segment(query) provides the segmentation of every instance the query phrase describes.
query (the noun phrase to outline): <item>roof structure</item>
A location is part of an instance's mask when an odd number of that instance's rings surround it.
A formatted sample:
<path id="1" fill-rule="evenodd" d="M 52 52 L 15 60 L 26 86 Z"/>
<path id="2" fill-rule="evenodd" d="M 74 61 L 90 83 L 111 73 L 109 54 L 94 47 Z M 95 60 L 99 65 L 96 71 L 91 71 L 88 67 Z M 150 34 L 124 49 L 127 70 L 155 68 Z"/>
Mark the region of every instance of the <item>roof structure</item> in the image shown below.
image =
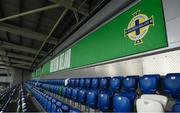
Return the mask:
<path id="1" fill-rule="evenodd" d="M 90 13 L 96 9 L 96 8 L 101 6 L 110 0 L 0 0 L 0 66 L 6 66 L 19 68 L 31 70 L 47 56 L 51 51 L 65 40 L 66 40 L 66 35 L 81 25 L 83 21 L 87 21 L 86 17 L 90 16 Z"/>

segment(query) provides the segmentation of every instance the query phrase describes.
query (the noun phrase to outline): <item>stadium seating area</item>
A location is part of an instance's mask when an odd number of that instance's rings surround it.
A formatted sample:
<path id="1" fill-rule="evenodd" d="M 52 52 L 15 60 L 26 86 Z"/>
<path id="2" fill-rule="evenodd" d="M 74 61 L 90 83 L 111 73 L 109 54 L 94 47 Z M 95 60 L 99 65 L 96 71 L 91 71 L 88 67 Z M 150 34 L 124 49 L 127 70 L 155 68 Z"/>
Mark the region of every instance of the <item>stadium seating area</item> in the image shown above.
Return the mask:
<path id="1" fill-rule="evenodd" d="M 14 86 L 13 87 L 5 89 L 0 95 L 0 113 L 5 112 L 7 108 L 7 107 L 11 100 L 13 95 L 14 95 L 15 92 L 17 88 L 18 87 Z"/>
<path id="2" fill-rule="evenodd" d="M 44 109 L 45 111 L 50 112 L 79 112 L 81 111 L 70 106 L 55 98 L 51 96 L 46 93 L 42 92 L 44 91 L 39 90 L 36 88 L 32 88 L 32 86 L 28 84 L 26 84 L 26 85 L 28 89 L 29 90 L 31 91 L 33 96 L 34 96 Z"/>
<path id="3" fill-rule="evenodd" d="M 166 110 L 166 106 L 169 98 L 173 98 L 175 102 L 173 106 L 171 111 L 167 112 L 180 112 L 180 73 L 172 73 L 165 76 L 161 76 L 157 74 L 152 75 L 134 76 L 128 76 L 124 77 L 120 76 L 113 77 L 85 78 L 76 78 L 53 80 L 31 80 L 26 83 L 26 85 L 33 95 L 41 105 L 47 112 L 86 112 L 92 111 L 113 112 L 132 112 L 137 111 L 138 113 L 147 112 L 163 112 Z M 163 95 L 168 93 L 170 95 Z"/>
<path id="4" fill-rule="evenodd" d="M 18 102 L 17 112 L 24 112 L 22 113 L 27 112 L 27 107 L 24 95 L 24 90 L 22 85 L 20 85 L 19 93 L 19 97 Z"/>

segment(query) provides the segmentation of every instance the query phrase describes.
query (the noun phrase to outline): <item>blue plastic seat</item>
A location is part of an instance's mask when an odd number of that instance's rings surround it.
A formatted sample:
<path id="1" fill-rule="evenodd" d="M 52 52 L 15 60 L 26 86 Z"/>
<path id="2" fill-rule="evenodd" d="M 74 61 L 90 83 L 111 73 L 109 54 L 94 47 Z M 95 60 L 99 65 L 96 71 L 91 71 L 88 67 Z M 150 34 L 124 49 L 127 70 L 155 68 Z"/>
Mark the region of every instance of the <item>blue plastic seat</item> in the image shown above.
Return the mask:
<path id="1" fill-rule="evenodd" d="M 61 80 L 61 84 L 59 85 L 65 86 L 65 80 L 63 80 L 65 79 Z"/>
<path id="2" fill-rule="evenodd" d="M 59 85 L 65 86 L 63 85 L 65 85 L 65 81 L 66 80 L 63 79 L 59 80 Z"/>
<path id="3" fill-rule="evenodd" d="M 91 90 L 87 92 L 87 97 L 86 95 L 87 99 L 86 102 L 87 106 L 91 107 L 92 108 L 96 108 L 97 106 L 97 104 L 98 100 L 97 102 L 99 91 L 97 90 Z"/>
<path id="4" fill-rule="evenodd" d="M 53 88 L 53 93 L 58 94 L 59 90 L 59 87 L 56 85 L 54 85 Z"/>
<path id="5" fill-rule="evenodd" d="M 61 108 L 62 104 L 62 102 L 58 101 L 56 101 L 56 104 L 57 108 Z"/>
<path id="6" fill-rule="evenodd" d="M 164 91 L 171 94 L 173 97 L 173 98 L 180 99 L 180 73 L 170 73 L 172 74 L 168 74 L 164 77 L 163 81 Z"/>
<path id="7" fill-rule="evenodd" d="M 112 90 L 108 90 L 110 91 L 107 90 L 106 91 L 102 91 L 98 96 L 98 105 L 99 109 L 103 112 L 107 112 L 112 106 L 112 103 L 111 105 L 112 101 L 112 98 L 113 94 Z"/>
<path id="8" fill-rule="evenodd" d="M 68 105 L 64 104 L 61 106 L 61 110 L 64 112 L 69 112 L 70 107 Z"/>
<path id="9" fill-rule="evenodd" d="M 44 98 L 44 101 L 42 105 L 45 110 L 48 102 L 48 96 L 47 94 Z"/>
<path id="10" fill-rule="evenodd" d="M 77 101 L 78 97 L 78 93 L 79 89 L 72 89 L 72 100 Z"/>
<path id="11" fill-rule="evenodd" d="M 167 93 L 171 94 L 173 98 L 177 99 L 176 100 L 176 104 L 173 106 L 172 111 L 175 112 L 180 112 L 180 82 L 179 84 L 180 80 L 180 73 L 170 73 L 166 75 L 163 80 L 164 91 Z"/>
<path id="12" fill-rule="evenodd" d="M 56 112 L 56 108 L 57 110 L 56 105 L 56 99 L 52 99 L 52 103 L 51 110 L 49 111 L 54 112 Z"/>
<path id="13" fill-rule="evenodd" d="M 100 87 L 99 85 L 100 89 L 107 89 L 109 86 L 109 79 L 111 78 L 107 77 L 103 77 L 105 78 L 101 78 L 100 81 Z"/>
<path id="14" fill-rule="evenodd" d="M 63 87 L 62 90 L 62 96 L 65 97 L 66 97 L 67 88 L 65 87 Z"/>
<path id="15" fill-rule="evenodd" d="M 85 80 L 86 79 L 82 78 L 80 80 L 80 88 L 84 88 L 85 84 Z"/>
<path id="16" fill-rule="evenodd" d="M 78 102 L 82 103 L 83 105 L 86 101 L 86 90 L 80 90 L 78 94 Z"/>
<path id="17" fill-rule="evenodd" d="M 180 104 L 175 104 L 172 109 L 172 112 L 180 112 Z"/>
<path id="18" fill-rule="evenodd" d="M 119 113 L 124 112 L 132 112 L 133 110 L 133 104 L 136 97 L 136 94 L 132 92 L 124 92 L 116 94 L 115 93 L 113 100 L 113 106 L 114 112 L 121 112 Z"/>
<path id="19" fill-rule="evenodd" d="M 53 98 L 49 96 L 48 99 L 47 108 L 46 106 L 46 111 L 51 112 L 52 101 L 51 103 L 52 99 Z"/>
<path id="20" fill-rule="evenodd" d="M 121 83 L 122 77 L 114 77 L 110 79 L 110 88 L 112 91 L 116 91 L 120 89 L 121 87 Z"/>
<path id="21" fill-rule="evenodd" d="M 68 79 L 67 87 L 71 87 L 71 79 Z"/>
<path id="22" fill-rule="evenodd" d="M 79 109 L 71 108 L 69 111 L 69 113 L 80 113 L 81 111 Z"/>
<path id="23" fill-rule="evenodd" d="M 66 95 L 67 93 L 67 98 L 71 99 L 72 88 L 67 88 L 67 89 L 66 93 L 67 91 Z"/>
<path id="24" fill-rule="evenodd" d="M 74 89 L 75 85 L 75 79 L 73 78 L 69 80 L 71 80 L 71 87 L 73 87 Z"/>
<path id="25" fill-rule="evenodd" d="M 85 81 L 85 88 L 88 89 L 90 88 L 91 84 L 91 78 L 86 78 Z"/>
<path id="26" fill-rule="evenodd" d="M 158 91 L 158 87 L 160 76 L 159 74 L 154 74 L 152 75 L 145 75 L 141 77 L 140 77 L 139 81 L 140 87 L 141 92 L 144 94 L 154 94 Z"/>
<path id="27" fill-rule="evenodd" d="M 62 112 L 61 108 L 62 104 L 63 103 L 57 100 L 56 103 L 56 110 L 53 112 Z"/>
<path id="28" fill-rule="evenodd" d="M 80 82 L 79 78 L 76 78 L 75 81 L 75 87 L 79 87 Z"/>
<path id="29" fill-rule="evenodd" d="M 99 85 L 99 78 L 93 78 L 92 81 L 91 85 L 91 89 L 98 89 Z"/>
<path id="30" fill-rule="evenodd" d="M 125 91 L 129 92 L 133 91 L 134 92 L 137 88 L 138 77 L 139 78 L 138 76 L 128 76 L 124 78 L 123 81 L 123 87 Z"/>

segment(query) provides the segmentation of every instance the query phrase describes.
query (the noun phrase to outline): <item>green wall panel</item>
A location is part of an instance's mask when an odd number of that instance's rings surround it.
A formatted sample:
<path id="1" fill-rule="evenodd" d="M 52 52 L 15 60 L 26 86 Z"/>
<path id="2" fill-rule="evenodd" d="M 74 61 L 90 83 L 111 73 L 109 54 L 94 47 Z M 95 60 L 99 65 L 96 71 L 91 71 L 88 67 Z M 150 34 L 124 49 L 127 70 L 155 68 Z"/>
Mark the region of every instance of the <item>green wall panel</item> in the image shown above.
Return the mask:
<path id="1" fill-rule="evenodd" d="M 98 63 L 105 61 L 121 58 L 123 57 L 145 52 L 161 48 L 167 47 L 168 45 L 166 33 L 165 21 L 164 17 L 163 10 L 162 0 L 141 0 L 140 2 L 128 10 L 123 13 L 119 15 L 96 30 L 89 34 L 81 40 L 73 45 L 70 49 L 71 49 L 70 60 L 70 68 L 74 68 L 93 64 Z M 46 74 L 50 73 L 50 60 L 49 62 L 43 65 L 41 74 Z M 141 36 L 140 40 L 134 41 L 129 38 L 129 37 L 130 34 L 134 36 Z M 138 41 L 142 42 L 138 44 L 137 43 Z M 62 67 L 59 67 L 59 71 L 60 69 Z M 127 33 L 125 33 L 125 29 Z M 135 14 L 137 15 L 132 15 Z M 144 32 L 144 37 L 143 35 Z M 65 53 L 60 53 L 63 54 Z"/>
<path id="2" fill-rule="evenodd" d="M 47 63 L 43 65 L 42 70 L 42 75 L 46 75 L 46 74 L 50 73 L 50 62 L 47 62 Z"/>
<path id="3" fill-rule="evenodd" d="M 33 70 L 32 75 L 33 78 L 36 77 L 36 72 L 34 71 Z"/>
<path id="4" fill-rule="evenodd" d="M 36 77 L 39 77 L 40 76 L 42 71 L 41 68 L 38 68 L 36 71 Z"/>
<path id="5" fill-rule="evenodd" d="M 130 9 L 122 14 L 118 16 L 111 21 L 104 25 L 94 32 L 93 32 L 83 39 L 81 40 L 72 47 L 71 68 L 78 67 L 101 62 L 119 58 L 143 52 L 160 48 L 165 47 L 168 45 L 167 41 L 165 25 L 164 17 L 163 12 L 162 1 L 160 0 L 143 0 L 135 6 Z M 136 45 L 134 44 L 135 42 L 131 40 L 124 34 L 124 30 L 127 29 L 128 25 L 133 17 L 132 13 L 133 14 L 138 11 L 139 9 L 141 14 L 145 14 L 149 19 L 152 15 L 153 16 L 154 22 L 154 26 L 150 26 L 149 29 L 148 33 L 146 34 L 142 40 L 143 42 L 142 44 Z"/>

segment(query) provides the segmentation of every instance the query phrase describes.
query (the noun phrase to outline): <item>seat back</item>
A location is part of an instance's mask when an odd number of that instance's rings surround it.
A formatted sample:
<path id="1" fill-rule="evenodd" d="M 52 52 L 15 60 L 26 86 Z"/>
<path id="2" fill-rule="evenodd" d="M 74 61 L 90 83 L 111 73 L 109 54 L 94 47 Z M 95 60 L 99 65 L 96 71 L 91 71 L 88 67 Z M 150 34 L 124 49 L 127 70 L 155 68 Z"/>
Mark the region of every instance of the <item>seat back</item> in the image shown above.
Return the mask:
<path id="1" fill-rule="evenodd" d="M 113 93 L 110 89 L 109 91 L 102 91 L 98 96 L 98 105 L 99 109 L 103 112 L 107 112 L 111 107 L 113 105 L 111 105 Z"/>
<path id="2" fill-rule="evenodd" d="M 71 80 L 71 87 L 73 87 L 74 89 L 75 85 L 75 79 L 73 78 L 69 79 Z"/>
<path id="3" fill-rule="evenodd" d="M 180 112 L 180 104 L 175 104 L 172 109 L 172 112 Z"/>
<path id="4" fill-rule="evenodd" d="M 80 80 L 80 88 L 84 88 L 85 84 L 85 80 L 86 79 L 82 78 Z"/>
<path id="5" fill-rule="evenodd" d="M 148 99 L 156 101 L 162 104 L 164 109 L 165 107 L 166 109 L 166 107 L 168 100 L 168 98 L 167 97 L 162 95 L 149 94 L 145 94 L 141 96 L 141 99 Z"/>
<path id="6" fill-rule="evenodd" d="M 91 88 L 93 89 L 97 89 L 99 86 L 99 78 L 93 78 L 91 84 Z"/>
<path id="7" fill-rule="evenodd" d="M 121 93 L 115 94 L 113 100 L 113 107 L 115 112 L 132 112 L 133 110 L 133 106 L 136 96 L 137 95 L 133 92 L 123 92 Z"/>
<path id="8" fill-rule="evenodd" d="M 156 74 L 152 75 L 145 75 L 141 77 L 140 78 L 139 82 L 140 86 L 140 89 L 143 94 L 152 94 L 156 93 L 157 90 L 158 92 L 158 85 L 160 77 L 160 75 L 159 74 Z"/>
<path id="9" fill-rule="evenodd" d="M 123 97 L 116 95 L 115 95 L 113 99 L 113 108 L 114 112 L 120 112 L 118 113 L 123 112 L 132 112 L 132 106 L 130 101 L 127 97 Z"/>
<path id="10" fill-rule="evenodd" d="M 64 104 L 62 104 L 61 109 L 63 112 L 69 112 L 70 107 L 68 105 Z"/>
<path id="11" fill-rule="evenodd" d="M 80 84 L 79 78 L 76 78 L 75 81 L 75 87 L 79 87 L 79 82 Z"/>
<path id="12" fill-rule="evenodd" d="M 151 113 L 155 112 L 156 113 L 164 113 L 163 105 L 157 101 L 152 100 L 148 99 L 137 99 L 136 103 L 137 113 L 147 113 L 145 112 Z"/>
<path id="13" fill-rule="evenodd" d="M 52 99 L 52 100 L 51 112 L 56 112 L 56 108 L 57 110 L 56 105 L 56 99 Z"/>
<path id="14" fill-rule="evenodd" d="M 178 100 L 180 100 L 180 73 L 172 73 L 168 74 L 164 77 L 163 81 L 164 91 L 171 94 L 172 96 Z"/>
<path id="15" fill-rule="evenodd" d="M 85 81 L 85 88 L 88 89 L 90 88 L 91 84 L 91 78 L 86 78 Z"/>
<path id="16" fill-rule="evenodd" d="M 100 87 L 99 85 L 100 89 L 107 89 L 109 86 L 109 79 L 111 78 L 107 77 L 103 77 L 105 78 L 100 78 Z"/>
<path id="17" fill-rule="evenodd" d="M 68 88 L 64 87 L 62 89 L 62 96 L 65 97 L 66 97 L 67 89 Z"/>
<path id="18" fill-rule="evenodd" d="M 97 107 L 97 105 L 96 107 L 98 100 L 97 102 L 98 92 L 99 91 L 91 90 L 87 92 L 87 97 L 86 95 L 87 99 L 86 102 L 87 106 L 92 107 L 92 108 Z"/>
<path id="19" fill-rule="evenodd" d="M 51 112 L 52 101 L 51 103 L 52 100 L 52 97 L 48 97 L 48 101 L 46 109 L 48 112 Z"/>
<path id="20" fill-rule="evenodd" d="M 110 89 L 114 91 L 116 91 L 120 89 L 121 87 L 121 83 L 122 77 L 114 77 L 110 79 Z"/>
<path id="21" fill-rule="evenodd" d="M 56 103 L 57 108 L 61 108 L 62 104 L 62 102 L 58 101 Z"/>
<path id="22" fill-rule="evenodd" d="M 72 99 L 75 101 L 77 101 L 78 93 L 79 90 L 77 89 L 72 89 Z"/>
<path id="23" fill-rule="evenodd" d="M 58 89 L 58 95 L 62 95 L 62 86 L 59 86 Z"/>
<path id="24" fill-rule="evenodd" d="M 72 88 L 67 88 L 67 92 L 66 90 L 67 94 L 66 92 L 68 98 L 71 98 Z"/>
<path id="25" fill-rule="evenodd" d="M 137 88 L 138 76 L 128 76 L 124 78 L 123 81 L 123 89 L 128 92 L 133 91 L 134 92 Z"/>
<path id="26" fill-rule="evenodd" d="M 78 101 L 81 103 L 85 103 L 86 99 L 86 91 L 84 90 L 80 90 L 78 94 Z"/>
<path id="27" fill-rule="evenodd" d="M 53 93 L 58 94 L 59 92 L 59 87 L 57 85 L 53 85 Z"/>
<path id="28" fill-rule="evenodd" d="M 67 82 L 66 81 L 67 85 L 65 86 L 71 87 L 71 79 L 68 79 L 66 80 Z"/>

